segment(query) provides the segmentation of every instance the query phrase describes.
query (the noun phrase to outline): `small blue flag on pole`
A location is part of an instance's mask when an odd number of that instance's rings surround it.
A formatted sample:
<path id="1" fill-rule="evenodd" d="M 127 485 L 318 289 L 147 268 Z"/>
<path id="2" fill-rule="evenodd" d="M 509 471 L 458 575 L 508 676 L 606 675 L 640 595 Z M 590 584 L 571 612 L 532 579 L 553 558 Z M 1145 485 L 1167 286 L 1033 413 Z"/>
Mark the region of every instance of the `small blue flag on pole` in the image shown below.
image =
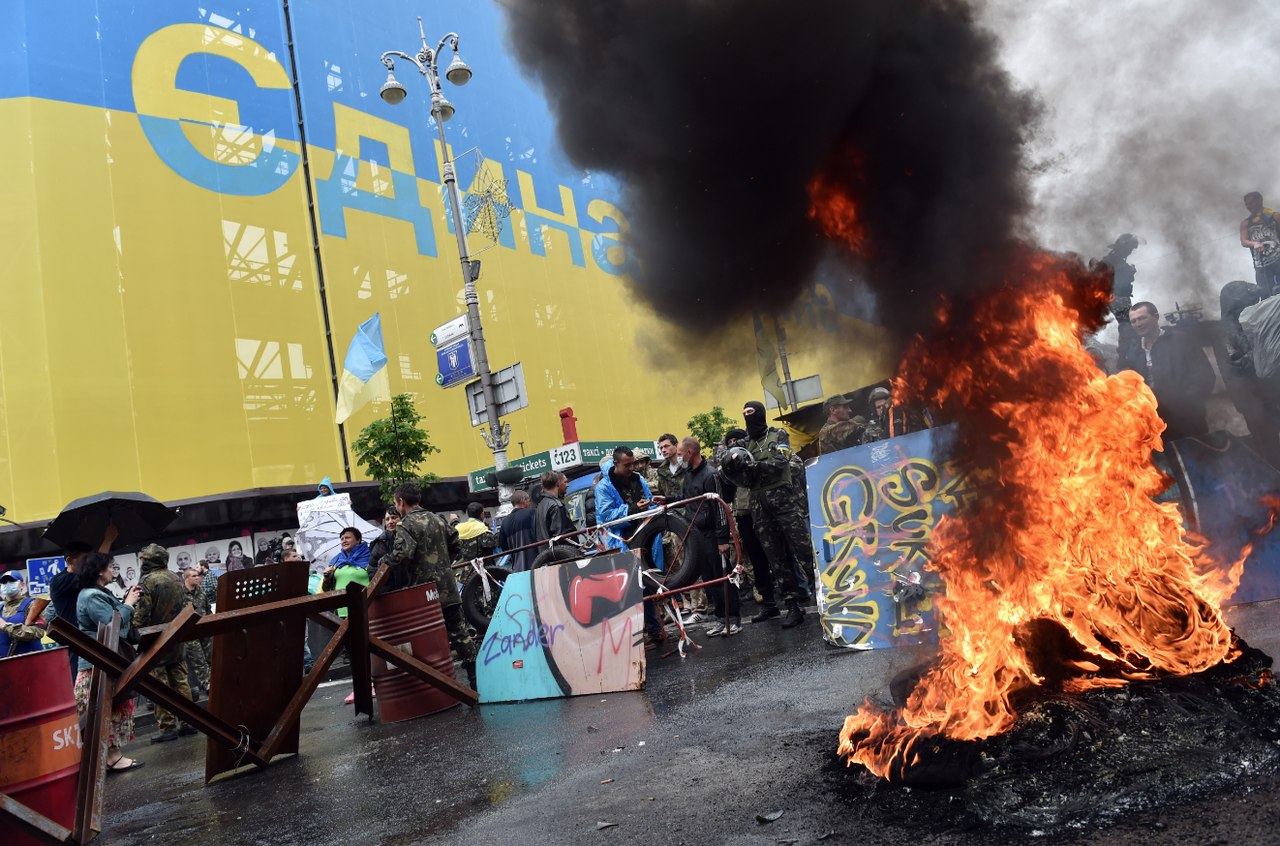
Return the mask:
<path id="1" fill-rule="evenodd" d="M 344 362 L 337 402 L 336 423 L 341 424 L 363 406 L 374 400 L 389 400 L 391 396 L 387 365 L 388 360 L 385 351 L 379 313 L 375 314 L 360 325 L 350 343 Z"/>

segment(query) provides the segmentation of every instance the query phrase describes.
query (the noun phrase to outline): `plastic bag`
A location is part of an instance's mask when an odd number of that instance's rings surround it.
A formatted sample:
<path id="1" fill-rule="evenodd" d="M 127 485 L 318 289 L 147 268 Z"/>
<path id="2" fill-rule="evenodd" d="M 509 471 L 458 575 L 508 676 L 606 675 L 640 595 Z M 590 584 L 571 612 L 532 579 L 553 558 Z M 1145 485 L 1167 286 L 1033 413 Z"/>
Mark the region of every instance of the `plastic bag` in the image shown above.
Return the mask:
<path id="1" fill-rule="evenodd" d="M 1240 312 L 1240 325 L 1252 346 L 1255 371 L 1260 378 L 1266 378 L 1280 372 L 1280 296 L 1273 296 L 1245 309 Z"/>

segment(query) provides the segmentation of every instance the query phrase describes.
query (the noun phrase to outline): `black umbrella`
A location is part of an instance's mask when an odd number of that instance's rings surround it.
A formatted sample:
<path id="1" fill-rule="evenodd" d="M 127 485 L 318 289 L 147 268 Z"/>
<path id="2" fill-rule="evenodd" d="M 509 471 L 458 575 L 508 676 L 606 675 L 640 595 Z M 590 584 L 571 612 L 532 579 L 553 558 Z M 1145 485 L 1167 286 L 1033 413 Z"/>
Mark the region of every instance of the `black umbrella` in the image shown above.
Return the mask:
<path id="1" fill-rule="evenodd" d="M 108 524 L 114 524 L 118 534 L 115 544 L 128 545 L 154 540 L 177 516 L 177 511 L 143 493 L 108 491 L 78 499 L 68 504 L 45 530 L 42 536 L 64 548 L 72 541 L 81 541 L 97 549 L 105 536 Z"/>

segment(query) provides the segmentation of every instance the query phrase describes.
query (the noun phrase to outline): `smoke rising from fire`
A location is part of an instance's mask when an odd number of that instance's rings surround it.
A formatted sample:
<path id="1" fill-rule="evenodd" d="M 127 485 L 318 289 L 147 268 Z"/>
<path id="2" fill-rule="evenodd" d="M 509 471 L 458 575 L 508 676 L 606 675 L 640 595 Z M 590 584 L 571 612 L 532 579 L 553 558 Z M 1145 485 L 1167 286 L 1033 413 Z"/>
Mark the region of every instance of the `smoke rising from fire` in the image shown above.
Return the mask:
<path id="1" fill-rule="evenodd" d="M 1280 9 L 1260 0 L 1223 0 L 1213 3 L 1141 0 L 1084 7 L 1068 0 L 1027 3 L 1016 0 L 988 0 L 981 8 L 982 20 L 1000 33 L 1002 61 L 1020 82 L 1034 89 L 1047 107 L 1028 152 L 1040 164 L 1032 181 L 1035 230 L 1042 242 L 1098 257 L 1121 232 L 1133 232 L 1143 242 L 1131 259 L 1138 269 L 1134 298 L 1155 300 L 1162 310 L 1172 309 L 1175 300 L 1202 304 L 1208 317 L 1216 315 L 1220 288 L 1230 279 L 1253 279 L 1249 253 L 1238 244 L 1237 226 L 1246 213 L 1240 200 L 1246 191 L 1261 190 L 1271 207 L 1280 206 L 1280 188 L 1270 151 L 1280 133 L 1280 110 L 1273 105 L 1271 69 L 1280 66 Z"/>
<path id="2" fill-rule="evenodd" d="M 816 267 L 831 253 L 831 237 L 854 225 L 866 236 L 861 246 L 846 253 L 851 278 L 865 282 L 877 296 L 876 320 L 906 338 L 925 322 L 940 294 L 970 290 L 996 278 L 1028 208 L 1022 148 L 1037 105 L 999 68 L 994 37 L 976 24 L 970 5 L 952 0 L 832 0 L 787 4 L 709 0 L 682 3 L 501 0 L 508 16 L 510 45 L 525 67 L 541 80 L 557 119 L 559 141 L 575 166 L 614 174 L 623 185 L 622 209 L 629 218 L 635 291 L 666 319 L 701 337 L 724 328 L 731 317 L 786 308 L 811 281 Z M 813 201 L 840 193 L 840 205 L 810 216 Z M 853 299 L 853 288 L 835 293 Z"/>

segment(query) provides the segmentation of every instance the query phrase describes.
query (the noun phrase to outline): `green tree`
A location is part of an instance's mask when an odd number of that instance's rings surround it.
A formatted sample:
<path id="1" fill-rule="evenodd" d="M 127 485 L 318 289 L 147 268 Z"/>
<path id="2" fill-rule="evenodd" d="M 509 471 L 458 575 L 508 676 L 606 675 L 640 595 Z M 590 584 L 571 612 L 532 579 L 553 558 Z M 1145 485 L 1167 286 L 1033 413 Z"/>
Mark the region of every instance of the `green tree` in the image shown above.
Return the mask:
<path id="1" fill-rule="evenodd" d="M 440 451 L 431 441 L 427 430 L 419 425 L 423 418 L 412 403 L 411 394 L 403 393 L 392 397 L 392 413 L 388 418 L 376 420 L 363 428 L 352 444 L 358 465 L 364 468 L 371 477 L 379 482 L 381 494 L 389 503 L 393 489 L 403 482 L 413 480 L 425 483 L 438 480 L 438 475 L 431 473 L 422 473 L 419 468 L 429 455 Z"/>
<path id="2" fill-rule="evenodd" d="M 696 437 L 701 444 L 704 457 L 709 457 L 713 454 L 714 446 L 722 440 L 726 431 L 733 426 L 735 421 L 731 417 L 726 416 L 722 407 L 716 406 L 709 411 L 696 414 L 685 423 L 692 436 Z"/>

